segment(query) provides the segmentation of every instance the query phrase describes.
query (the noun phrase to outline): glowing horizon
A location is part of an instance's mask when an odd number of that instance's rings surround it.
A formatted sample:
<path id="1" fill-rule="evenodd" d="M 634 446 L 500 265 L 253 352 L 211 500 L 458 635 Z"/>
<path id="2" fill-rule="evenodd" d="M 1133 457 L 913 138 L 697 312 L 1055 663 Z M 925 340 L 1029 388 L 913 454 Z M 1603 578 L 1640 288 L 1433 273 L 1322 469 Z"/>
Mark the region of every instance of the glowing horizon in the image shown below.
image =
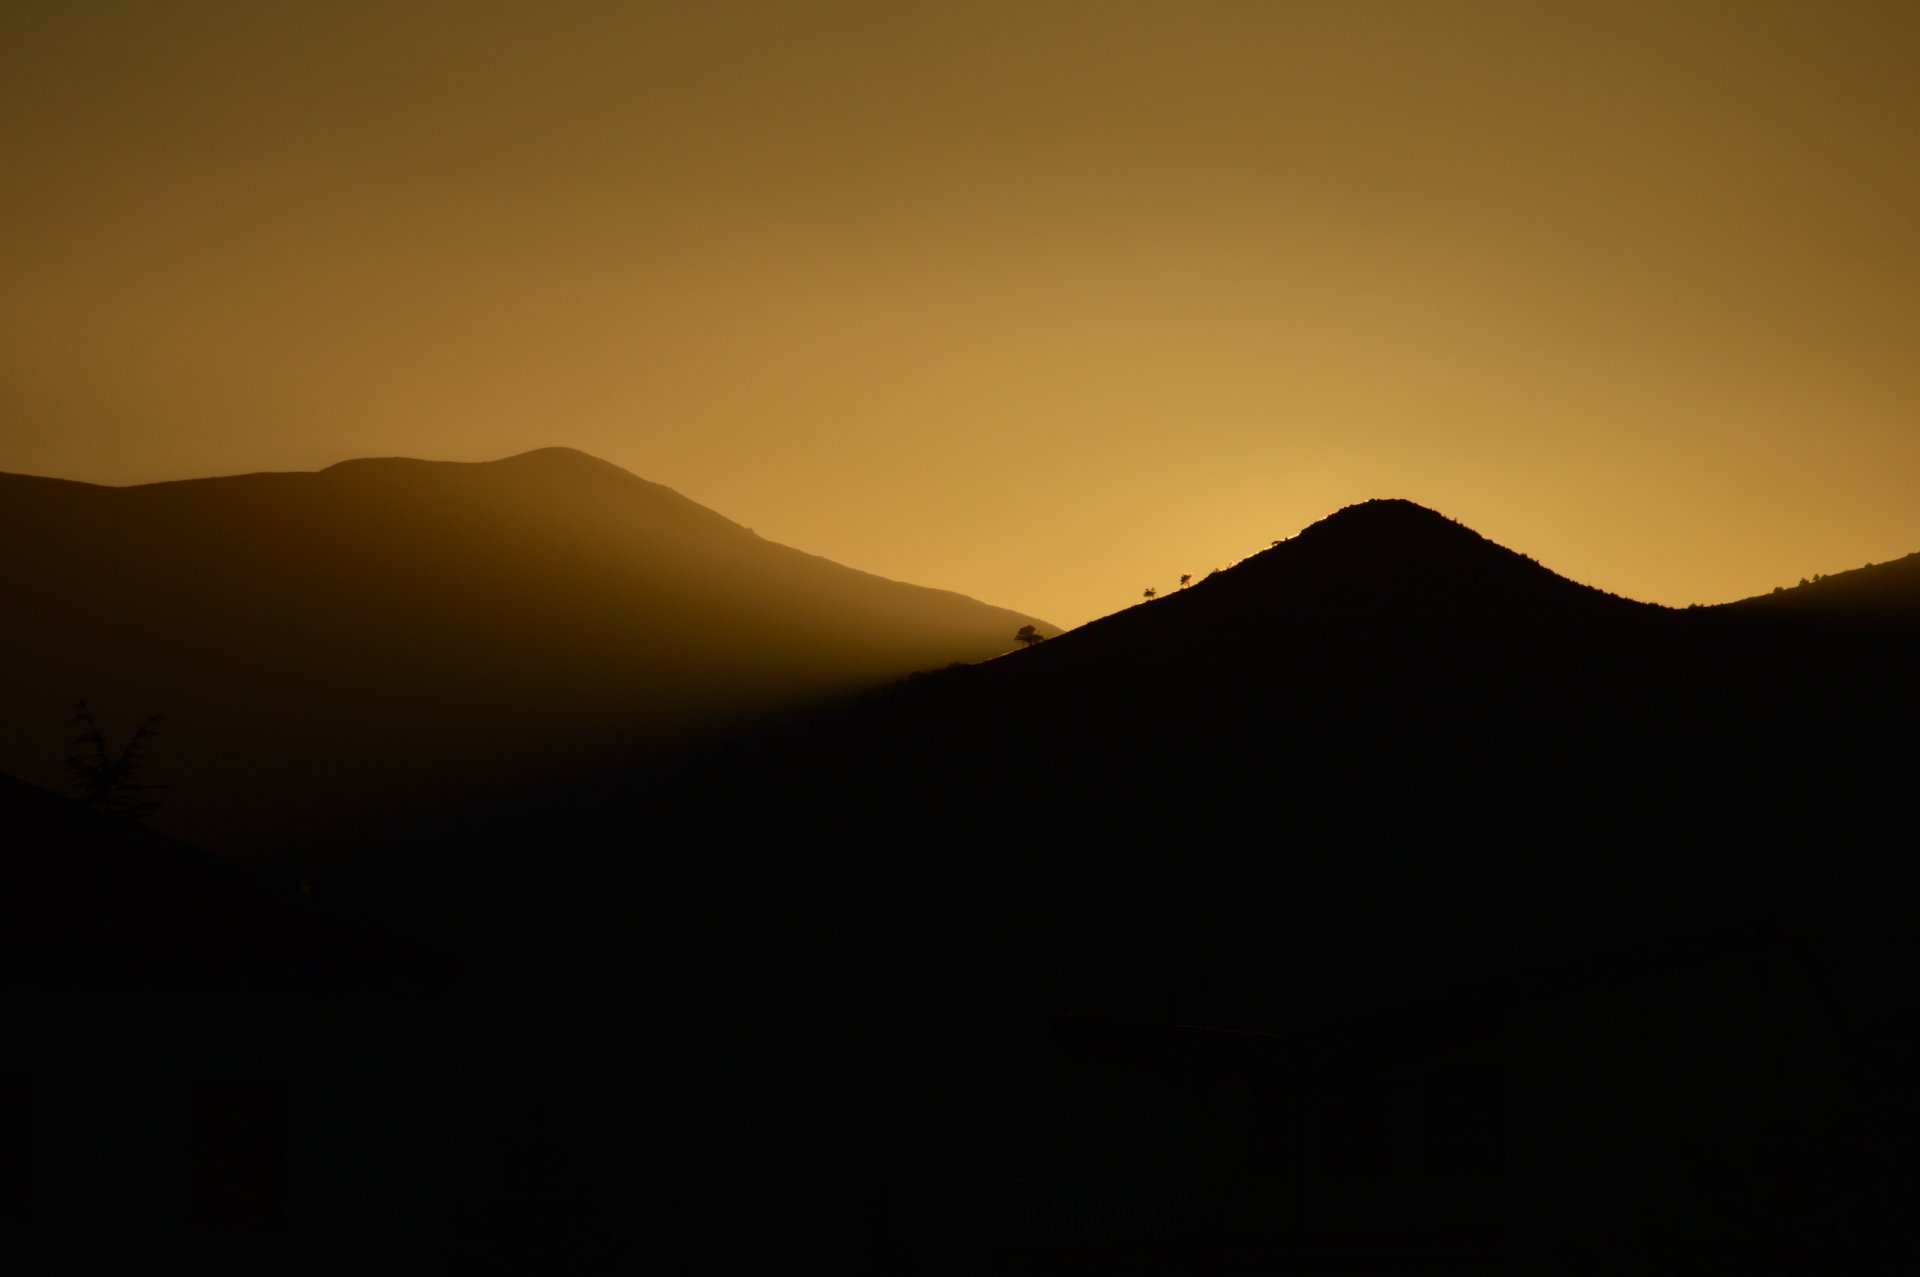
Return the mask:
<path id="1" fill-rule="evenodd" d="M 1920 123 L 1920 12 L 1895 4 L 1632 5 L 1579 13 L 1479 0 L 1455 6 L 988 4 L 957 13 L 878 4 L 581 6 L 534 18 L 507 4 L 176 6 L 139 14 L 85 3 L 0 18 L 0 131 L 15 162 L 0 208 L 12 262 L 0 299 L 0 470 L 117 484 L 323 466 L 363 455 L 486 461 L 547 445 L 570 445 L 672 488 L 769 538 L 864 570 L 1078 625 L 1373 496 L 1417 500 L 1577 581 L 1654 603 L 1720 602 L 1920 550 L 1920 366 L 1920 182 L 1906 156 Z"/>

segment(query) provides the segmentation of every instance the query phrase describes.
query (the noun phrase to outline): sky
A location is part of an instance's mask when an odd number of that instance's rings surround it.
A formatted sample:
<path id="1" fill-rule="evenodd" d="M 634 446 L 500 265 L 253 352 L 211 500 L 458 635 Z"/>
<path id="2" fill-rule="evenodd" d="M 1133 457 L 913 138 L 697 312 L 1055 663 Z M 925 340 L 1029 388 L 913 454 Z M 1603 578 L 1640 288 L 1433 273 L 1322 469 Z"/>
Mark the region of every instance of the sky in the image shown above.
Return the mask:
<path id="1" fill-rule="evenodd" d="M 551 444 L 582 448 L 807 552 L 1076 625 L 1248 554 L 1343 506 L 1377 496 L 1415 499 L 1588 585 L 1667 604 L 1722 601 L 1920 549 L 1920 5 L 1910 3 L 1104 0 L 1094 3 L 672 3 L 28 0 L 0 14 L 0 470 L 124 484 L 398 455 L 484 461 Z"/>

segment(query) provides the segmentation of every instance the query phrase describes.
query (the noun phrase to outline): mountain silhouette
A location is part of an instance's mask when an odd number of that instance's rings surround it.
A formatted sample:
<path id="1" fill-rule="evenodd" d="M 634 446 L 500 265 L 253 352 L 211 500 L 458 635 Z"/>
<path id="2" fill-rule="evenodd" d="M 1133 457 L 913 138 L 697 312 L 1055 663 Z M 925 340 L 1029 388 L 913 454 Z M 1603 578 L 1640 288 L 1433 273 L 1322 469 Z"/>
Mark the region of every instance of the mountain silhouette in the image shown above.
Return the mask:
<path id="1" fill-rule="evenodd" d="M 160 826 L 214 847 L 311 842 L 449 804 L 490 788 L 645 755 L 732 724 L 916 671 L 1003 652 L 1029 617 L 953 594 L 879 578 L 768 541 L 664 487 L 568 448 L 548 448 L 485 465 L 370 458 L 311 473 L 260 474 L 118 488 L 0 474 L 0 698 L 0 764 L 29 779 L 56 784 L 74 701 L 87 700 L 107 727 L 165 716 L 148 760 L 152 777 L 171 786 Z"/>
<path id="2" fill-rule="evenodd" d="M 1572 582 L 1436 513 L 1402 500 L 1354 505 L 1195 585 L 984 663 L 915 677 L 857 705 L 706 757 L 614 779 L 602 796 L 570 790 L 562 806 L 499 829 L 597 828 L 643 809 L 661 835 L 756 846 L 816 838 L 837 851 L 830 857 L 774 858 L 761 868 L 772 880 L 844 878 L 844 899 L 862 898 L 852 882 L 875 868 L 888 881 L 942 856 L 965 859 L 985 895 L 1010 874 L 1028 895 L 1101 893 L 1170 844 L 1224 874 L 1371 873 L 1417 910 L 1426 884 L 1451 873 L 1497 879 L 1546 840 L 1559 848 L 1541 875 L 1578 862 L 1590 881 L 1569 903 L 1607 918 L 1608 891 L 1641 897 L 1647 876 L 1677 873 L 1685 889 L 1654 894 L 1677 926 L 1743 916 L 1783 889 L 1774 843 L 1830 838 L 1902 792 L 1906 738 L 1920 695 L 1911 644 L 1779 614 L 1773 595 L 1749 605 L 1677 610 L 1622 598 Z M 1877 609 L 1909 607 L 1920 592 L 1888 571 Z M 1378 839 L 1389 862 L 1299 850 L 1350 844 Z M 1472 844 L 1472 858 L 1427 852 L 1451 838 Z M 1475 910 L 1501 908 L 1496 893 L 1470 903 Z M 1193 875 L 1168 871 L 1172 891 Z"/>
<path id="3" fill-rule="evenodd" d="M 1372 684 L 1385 677 L 1445 687 L 1448 662 L 1487 666 L 1525 660 L 1526 649 L 1540 641 L 1603 641 L 1604 636 L 1659 632 L 1670 610 L 1623 599 L 1574 583 L 1438 514 L 1404 500 L 1377 500 L 1343 509 L 1291 538 L 1165 598 L 1152 600 L 1082 628 L 1022 664 L 1062 670 L 1068 679 L 1087 679 L 1095 667 L 1106 680 L 1172 675 L 1189 688 L 1221 681 L 1228 696 L 1291 684 L 1297 695 L 1342 684 L 1345 674 Z"/>
<path id="4" fill-rule="evenodd" d="M 624 812 L 647 810 L 650 841 L 766 850 L 647 871 L 677 903 L 648 930 L 684 976 L 660 996 L 696 1025 L 715 1060 L 753 1059 L 766 1042 L 808 1042 L 805 1060 L 786 1059 L 752 1125 L 765 1157 L 811 1165 L 807 1203 L 762 1202 L 770 1217 L 830 1215 L 835 1199 L 881 1192 L 894 1238 L 967 1238 L 1004 1271 L 1063 1271 L 1092 1252 L 1154 1272 L 1224 1256 L 1311 1271 L 1390 1264 L 1403 1271 L 1543 1271 L 1591 1254 L 1628 1270 L 1739 1260 L 1764 1268 L 1904 1253 L 1889 1168 L 1920 1146 L 1910 1119 L 1908 1002 L 1920 988 L 1902 861 L 1886 840 L 1910 822 L 1910 730 L 1920 706 L 1912 646 L 1776 614 L 1777 604 L 1672 610 L 1593 591 L 1407 501 L 1355 505 L 1192 587 L 981 665 L 934 674 L 720 760 L 638 780 L 557 820 L 585 848 L 612 838 Z M 1881 574 L 1890 607 L 1913 598 L 1892 572 Z M 712 1097 L 715 1128 L 737 1110 Z"/>
<path id="5" fill-rule="evenodd" d="M 1913 1092 L 1920 955 L 1904 864 L 1920 681 L 1906 616 L 1914 581 L 1898 563 L 1723 607 L 1661 608 L 1589 589 L 1408 501 L 1352 506 L 1206 580 L 1030 647 L 931 671 L 698 748 L 614 761 L 549 789 L 501 788 L 329 867 L 330 906 L 458 959 L 463 982 L 441 1014 L 458 1052 L 406 1038 L 392 1050 L 442 1112 L 402 1157 L 367 1167 L 369 1198 L 405 1183 L 457 1184 L 433 1242 L 481 1271 L 652 1266 L 684 1271 L 760 1271 L 817 1252 L 864 1273 L 1067 1272 L 1908 1271 L 1916 1255 L 1905 1218 L 1920 1147 Z M 335 1244 L 343 1261 L 398 1253 L 373 1229 Z M 348 467 L 414 495 L 407 462 Z M 542 473 L 578 475 L 581 458 L 522 459 Z"/>

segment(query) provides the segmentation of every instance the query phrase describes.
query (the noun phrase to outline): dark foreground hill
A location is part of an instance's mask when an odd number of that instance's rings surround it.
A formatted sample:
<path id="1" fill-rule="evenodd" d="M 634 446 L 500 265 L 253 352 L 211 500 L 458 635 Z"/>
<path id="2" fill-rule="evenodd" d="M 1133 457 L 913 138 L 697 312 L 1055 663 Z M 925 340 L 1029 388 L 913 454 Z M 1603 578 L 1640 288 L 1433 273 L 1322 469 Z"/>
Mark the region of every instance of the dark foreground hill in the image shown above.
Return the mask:
<path id="1" fill-rule="evenodd" d="M 0 832 L 5 838 L 4 892 L 0 894 L 0 984 L 16 995 L 25 988 L 60 995 L 243 992 L 257 994 L 405 987 L 442 987 L 455 976 L 444 957 L 322 915 L 292 895 L 278 898 L 251 875 L 229 862 L 150 832 L 131 821 L 86 810 L 79 803 L 0 774 Z"/>
<path id="2" fill-rule="evenodd" d="M 1172 1272 L 1790 1271 L 1823 1263 L 1867 1269 L 1911 1257 L 1898 1203 L 1915 1184 L 1915 927 L 1904 885 L 1920 685 L 1905 632 L 1742 607 L 1669 610 L 1594 592 L 1408 502 L 1368 502 L 1185 590 L 982 665 L 919 677 L 831 718 L 454 836 L 468 918 L 486 915 L 487 875 L 513 876 L 516 918 L 568 933 L 566 981 L 583 1006 L 645 1005 L 657 1063 L 676 1060 L 672 1121 L 608 1103 L 686 1170 L 682 1238 L 722 1269 L 792 1251 L 840 1247 L 865 1271 Z M 565 881 L 526 891 L 526 848 L 566 864 Z"/>
<path id="3" fill-rule="evenodd" d="M 438 1233 L 302 1233 L 315 1255 L 360 1271 L 766 1271 L 802 1264 L 858 1273 L 1911 1272 L 1916 1257 L 1905 1205 L 1920 1186 L 1920 944 L 1905 874 L 1920 691 L 1911 632 L 1803 607 L 1656 608 L 1583 588 L 1417 505 L 1370 501 L 1183 591 L 984 664 L 917 677 L 813 720 L 546 797 L 489 803 L 320 876 L 316 897 L 453 949 L 469 975 L 456 1070 L 486 1084 L 448 1087 L 461 1164 L 494 1168 L 450 1176 L 424 1138 L 382 1175 L 462 1186 Z M 1899 613 L 1903 579 L 1889 571 L 1867 583 Z"/>
<path id="4" fill-rule="evenodd" d="M 150 778 L 172 785 L 162 825 L 213 846 L 307 843 L 462 801 L 491 788 L 633 758 L 737 722 L 910 672 L 1004 652 L 1027 617 L 954 594 L 877 578 L 770 542 L 665 488 L 569 449 L 547 449 L 487 465 L 363 459 L 309 474 L 261 474 L 118 489 L 0 474 L 0 766 L 57 785 L 75 701 L 86 699 L 115 736 L 155 712 L 166 719 L 149 752 Z"/>
<path id="5" fill-rule="evenodd" d="M 427 1166 L 449 1176 L 491 1144 L 445 1116 L 474 1063 L 444 1012 L 456 1003 L 461 973 L 444 955 L 323 910 L 299 891 L 278 891 L 237 866 L 0 774 L 0 984 L 10 1012 L 0 1043 L 0 1251 L 14 1270 L 300 1272 L 310 1236 L 380 1237 L 379 1252 L 391 1255 L 433 1210 L 437 1193 L 410 1180 Z"/>

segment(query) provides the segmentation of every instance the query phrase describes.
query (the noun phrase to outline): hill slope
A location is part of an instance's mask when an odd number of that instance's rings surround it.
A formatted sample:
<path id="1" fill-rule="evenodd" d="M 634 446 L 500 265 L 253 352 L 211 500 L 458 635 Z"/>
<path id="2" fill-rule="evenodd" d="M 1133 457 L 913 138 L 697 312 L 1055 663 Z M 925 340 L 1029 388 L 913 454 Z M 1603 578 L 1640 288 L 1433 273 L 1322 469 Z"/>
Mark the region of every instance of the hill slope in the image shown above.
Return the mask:
<path id="1" fill-rule="evenodd" d="M 649 1044 L 686 1053 L 673 1087 L 685 1121 L 655 1145 L 688 1163 L 749 1142 L 769 1181 L 738 1206 L 780 1239 L 822 1221 L 929 1258 L 886 1270 L 946 1272 L 933 1257 L 973 1246 L 979 1271 L 1053 1272 L 1100 1253 L 1118 1270 L 1162 1272 L 1238 1254 L 1249 1271 L 1548 1271 L 1601 1254 L 1622 1271 L 1690 1271 L 1710 1261 L 1775 1272 L 1910 1250 L 1898 1212 L 1920 1133 L 1911 1113 L 1912 1007 L 1920 975 L 1896 831 L 1911 820 L 1909 726 L 1920 710 L 1912 646 L 1733 608 L 1665 609 L 1588 590 L 1408 502 L 1367 502 L 1202 582 L 1003 658 L 910 681 L 822 722 L 450 839 L 476 918 L 502 906 L 523 921 L 528 850 L 559 854 L 542 924 L 580 1011 L 637 999 L 669 1026 Z M 711 1196 L 747 1181 L 720 1157 Z"/>
<path id="2" fill-rule="evenodd" d="M 768 541 L 671 491 L 570 449 L 546 449 L 486 465 L 362 459 L 313 473 L 247 475 L 118 489 L 0 474 L 0 768 L 56 784 L 73 702 L 85 698 L 109 727 L 166 715 L 150 754 L 152 776 L 174 787 L 161 826 L 212 847 L 329 836 L 517 779 L 661 746 L 725 723 L 927 668 L 1004 652 L 1028 617 L 953 594 L 878 578 Z"/>
<path id="3" fill-rule="evenodd" d="M 1184 591 L 991 661 L 911 679 L 813 720 L 551 796 L 467 809 L 429 838 L 319 874 L 319 895 L 452 947 L 472 976 L 475 1054 L 514 1086 L 488 1090 L 483 1139 L 542 1151 L 539 1192 L 499 1196 L 482 1214 L 506 1234 L 549 1235 L 567 1264 L 765 1271 L 804 1247 L 874 1272 L 1427 1272 L 1911 1270 L 1920 955 L 1903 876 L 1919 686 L 1911 639 L 1773 615 L 1774 606 L 1671 610 L 1590 591 L 1417 505 L 1370 501 Z M 517 1096 L 517 1132 L 498 1116 L 500 1094 Z"/>
<path id="4" fill-rule="evenodd" d="M 1920 552 L 1894 560 L 1825 576 L 1792 589 L 1779 589 L 1770 594 L 1723 605 L 1728 612 L 1793 621 L 1803 625 L 1849 630 L 1858 635 L 1876 633 L 1911 638 L 1920 634 Z"/>
<path id="5" fill-rule="evenodd" d="M 604 847 L 743 848 L 718 867 L 697 854 L 646 858 L 648 889 L 682 893 L 649 927 L 696 950 L 715 936 L 740 983 L 872 988 L 875 1001 L 934 1006 L 988 970 L 1070 1005 L 1143 1015 L 1183 983 L 1225 1023 L 1264 1024 L 1371 998 L 1485 980 L 1592 951 L 1760 921 L 1788 908 L 1855 907 L 1898 868 L 1878 853 L 1876 823 L 1900 823 L 1920 688 L 1911 648 L 1719 609 L 1663 609 L 1580 586 L 1433 513 L 1401 501 L 1351 507 L 1205 582 L 978 666 L 940 671 L 722 757 L 636 777 L 452 836 L 448 856 L 512 871 L 528 845 L 580 847 L 579 863 L 621 880 Z M 761 948 L 850 964 L 829 977 L 758 966 Z M 917 961 L 882 970 L 871 955 L 912 951 Z M 1315 971 L 1312 981 L 1272 983 L 1260 972 Z"/>

